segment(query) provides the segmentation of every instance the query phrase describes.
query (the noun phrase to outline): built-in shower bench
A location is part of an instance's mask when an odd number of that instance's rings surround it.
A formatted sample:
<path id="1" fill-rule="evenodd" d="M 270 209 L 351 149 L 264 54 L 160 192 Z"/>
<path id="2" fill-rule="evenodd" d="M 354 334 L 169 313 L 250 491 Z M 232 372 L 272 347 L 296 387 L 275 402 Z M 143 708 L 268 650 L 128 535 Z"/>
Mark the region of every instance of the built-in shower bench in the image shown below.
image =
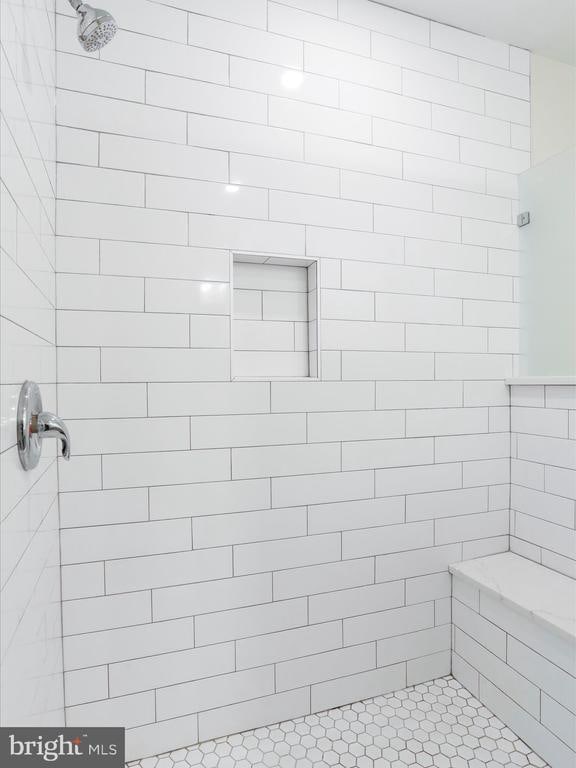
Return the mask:
<path id="1" fill-rule="evenodd" d="M 453 675 L 554 768 L 576 768 L 576 581 L 520 556 L 508 552 L 452 565 Z"/>

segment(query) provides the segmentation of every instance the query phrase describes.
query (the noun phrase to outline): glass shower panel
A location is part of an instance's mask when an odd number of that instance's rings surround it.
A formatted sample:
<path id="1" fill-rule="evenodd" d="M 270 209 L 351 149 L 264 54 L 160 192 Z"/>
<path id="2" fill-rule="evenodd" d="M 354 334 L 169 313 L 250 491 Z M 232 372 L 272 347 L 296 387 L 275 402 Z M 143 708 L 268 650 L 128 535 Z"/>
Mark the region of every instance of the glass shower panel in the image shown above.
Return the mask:
<path id="1" fill-rule="evenodd" d="M 521 267 L 521 355 L 520 372 L 522 376 L 576 376 L 576 148 L 573 147 L 528 170 L 520 176 L 520 210 L 530 212 L 531 222 L 520 229 Z"/>

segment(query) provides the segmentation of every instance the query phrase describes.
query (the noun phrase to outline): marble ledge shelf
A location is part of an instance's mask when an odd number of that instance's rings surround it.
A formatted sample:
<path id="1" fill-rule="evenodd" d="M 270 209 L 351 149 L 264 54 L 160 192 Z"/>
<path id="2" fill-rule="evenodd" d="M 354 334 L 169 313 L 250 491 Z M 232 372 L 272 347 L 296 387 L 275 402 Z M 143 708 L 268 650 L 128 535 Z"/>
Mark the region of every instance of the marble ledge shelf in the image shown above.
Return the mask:
<path id="1" fill-rule="evenodd" d="M 509 378 L 505 379 L 505 384 L 509 386 L 576 386 L 576 376 L 527 376 L 523 377 Z"/>
<path id="2" fill-rule="evenodd" d="M 509 552 L 462 562 L 450 566 L 449 570 L 454 576 L 462 578 L 475 588 L 488 592 L 517 611 L 526 614 L 532 619 L 559 634 L 572 643 L 576 643 L 576 581 L 516 554 Z"/>

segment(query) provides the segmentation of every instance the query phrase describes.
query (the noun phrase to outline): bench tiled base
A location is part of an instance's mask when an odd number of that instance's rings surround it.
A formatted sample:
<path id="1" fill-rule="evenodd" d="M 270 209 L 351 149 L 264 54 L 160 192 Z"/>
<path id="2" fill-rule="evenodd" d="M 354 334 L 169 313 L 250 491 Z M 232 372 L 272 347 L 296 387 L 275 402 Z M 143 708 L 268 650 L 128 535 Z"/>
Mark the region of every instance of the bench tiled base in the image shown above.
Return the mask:
<path id="1" fill-rule="evenodd" d="M 576 602 L 576 582 L 511 552 L 453 565 L 452 602 L 453 640 L 452 671 L 454 677 L 524 739 L 554 768 L 576 768 L 576 622 L 573 615 Z"/>
<path id="2" fill-rule="evenodd" d="M 362 702 L 208 742 L 127 764 L 139 768 L 274 768 L 327 768 L 334 765 L 349 768 L 403 768 L 407 766 L 426 768 L 515 768 L 547 768 L 546 764 L 507 727 L 452 677 L 447 677 Z"/>

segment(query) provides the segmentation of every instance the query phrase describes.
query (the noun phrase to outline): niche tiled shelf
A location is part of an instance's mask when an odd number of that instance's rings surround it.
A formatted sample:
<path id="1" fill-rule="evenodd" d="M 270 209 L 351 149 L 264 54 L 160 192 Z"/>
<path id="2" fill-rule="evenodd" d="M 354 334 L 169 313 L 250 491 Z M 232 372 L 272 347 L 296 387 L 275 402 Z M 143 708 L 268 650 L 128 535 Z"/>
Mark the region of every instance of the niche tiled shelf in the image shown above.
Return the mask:
<path id="1" fill-rule="evenodd" d="M 127 764 L 136 768 L 279 768 L 410 768 L 538 768 L 547 768 L 547 764 L 496 717 L 453 678 L 446 677 L 361 702 L 207 742 Z"/>
<path id="2" fill-rule="evenodd" d="M 319 269 L 317 260 L 249 254 L 233 254 L 232 347 L 232 373 L 234 378 L 262 379 L 283 378 L 317 378 L 319 365 L 318 345 L 318 277 Z"/>

